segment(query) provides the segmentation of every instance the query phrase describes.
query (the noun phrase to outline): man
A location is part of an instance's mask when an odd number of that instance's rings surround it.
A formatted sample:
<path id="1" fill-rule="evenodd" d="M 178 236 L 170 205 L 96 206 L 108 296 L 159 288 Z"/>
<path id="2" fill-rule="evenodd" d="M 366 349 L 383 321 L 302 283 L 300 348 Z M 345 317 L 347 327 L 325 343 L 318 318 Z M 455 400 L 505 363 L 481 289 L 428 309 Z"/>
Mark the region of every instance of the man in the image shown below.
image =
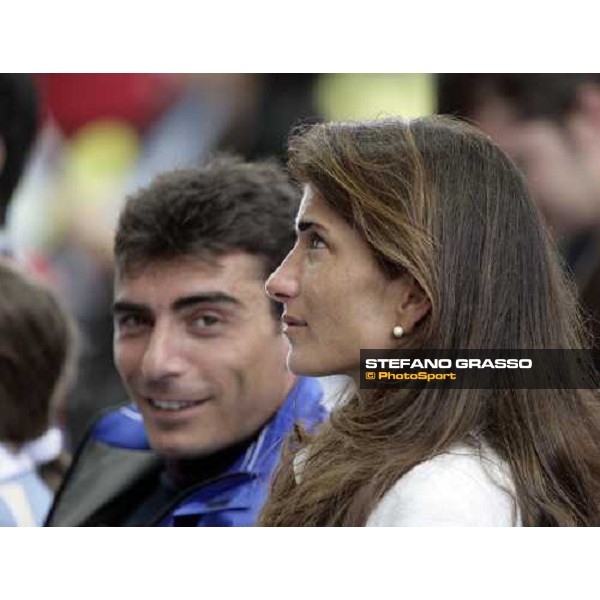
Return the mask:
<path id="1" fill-rule="evenodd" d="M 300 195 L 278 168 L 268 163 L 247 164 L 231 159 L 219 159 L 200 169 L 176 171 L 162 176 L 130 198 L 121 214 L 115 238 L 115 363 L 137 409 L 126 407 L 103 416 L 92 428 L 77 455 L 46 524 L 53 525 L 253 526 L 268 492 L 269 481 L 279 457 L 281 445 L 298 420 L 311 427 L 324 417 L 321 386 L 315 379 L 295 379 L 286 369 L 287 343 L 281 333 L 278 308 L 264 295 L 264 282 L 294 244 L 293 221 Z"/>
<path id="2" fill-rule="evenodd" d="M 491 73 L 487 74 L 443 74 L 438 77 L 438 112 L 470 118 L 503 148 L 523 170 L 535 200 L 553 232 L 576 281 L 587 322 L 598 345 L 600 338 L 600 74 L 513 74 Z"/>

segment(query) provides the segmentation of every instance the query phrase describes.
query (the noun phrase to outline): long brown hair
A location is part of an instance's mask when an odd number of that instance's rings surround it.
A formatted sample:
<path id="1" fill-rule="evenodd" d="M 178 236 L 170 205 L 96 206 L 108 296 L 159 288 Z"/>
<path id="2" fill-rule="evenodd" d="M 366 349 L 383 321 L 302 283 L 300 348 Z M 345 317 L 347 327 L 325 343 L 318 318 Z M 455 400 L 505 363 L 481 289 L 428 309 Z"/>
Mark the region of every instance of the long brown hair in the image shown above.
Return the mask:
<path id="1" fill-rule="evenodd" d="M 391 277 L 410 272 L 430 299 L 431 311 L 398 347 L 424 348 L 521 349 L 581 348 L 587 346 L 572 284 L 565 276 L 557 252 L 519 171 L 494 143 L 471 126 L 448 118 L 432 117 L 409 121 L 398 119 L 372 122 L 318 124 L 292 138 L 290 146 L 290 169 L 297 179 L 314 185 L 328 204 L 366 240 L 382 269 Z M 377 503 L 396 481 L 416 465 L 460 443 L 476 447 L 485 442 L 510 466 L 515 498 L 524 525 L 590 525 L 600 523 L 600 405 L 596 391 L 582 390 L 422 390 L 364 390 L 336 408 L 327 424 L 313 437 L 296 440 L 285 454 L 260 522 L 266 526 L 364 525 Z M 300 483 L 296 483 L 292 461 L 295 453 L 308 444 Z"/>

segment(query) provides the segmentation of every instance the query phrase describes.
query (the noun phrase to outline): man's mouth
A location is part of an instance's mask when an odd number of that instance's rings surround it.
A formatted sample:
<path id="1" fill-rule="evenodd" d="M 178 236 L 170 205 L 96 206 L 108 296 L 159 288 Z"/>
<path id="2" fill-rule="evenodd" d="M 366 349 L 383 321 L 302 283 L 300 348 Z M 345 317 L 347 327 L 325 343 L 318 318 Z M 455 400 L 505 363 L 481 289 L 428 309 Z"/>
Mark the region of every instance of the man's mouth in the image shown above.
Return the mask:
<path id="1" fill-rule="evenodd" d="M 158 400 L 151 398 L 147 398 L 148 402 L 152 408 L 163 411 L 174 412 L 179 412 L 198 406 L 206 400 L 194 400 L 190 401 L 186 400 Z"/>

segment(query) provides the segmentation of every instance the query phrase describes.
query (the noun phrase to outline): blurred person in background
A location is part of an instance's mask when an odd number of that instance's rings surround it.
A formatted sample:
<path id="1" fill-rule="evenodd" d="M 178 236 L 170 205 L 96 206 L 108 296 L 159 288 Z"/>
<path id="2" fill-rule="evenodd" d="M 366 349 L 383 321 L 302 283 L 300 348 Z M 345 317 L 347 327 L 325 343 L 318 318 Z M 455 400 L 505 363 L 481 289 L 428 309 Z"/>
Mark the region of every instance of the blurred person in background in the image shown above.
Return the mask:
<path id="1" fill-rule="evenodd" d="M 0 261 L 0 526 L 41 525 L 49 509 L 53 494 L 60 482 L 66 466 L 65 456 L 62 452 L 62 435 L 58 427 L 63 413 L 68 386 L 72 380 L 75 361 L 75 328 L 73 322 L 49 289 L 30 279 L 6 261 Z"/>
<path id="2" fill-rule="evenodd" d="M 264 294 L 264 280 L 294 244 L 293 220 L 300 194 L 280 168 L 271 163 L 248 163 L 223 157 L 197 169 L 177 170 L 161 176 L 129 198 L 119 220 L 115 241 L 116 272 L 114 314 L 114 344 L 116 364 L 137 410 L 129 405 L 98 419 L 80 449 L 48 518 L 47 525 L 190 526 L 253 526 L 265 499 L 271 475 L 278 461 L 282 443 L 298 420 L 310 428 L 325 416 L 323 391 L 317 379 L 296 378 L 285 368 L 288 345 L 281 332 L 280 311 Z"/>
<path id="3" fill-rule="evenodd" d="M 228 74 L 215 76 L 202 75 L 198 81 L 205 87 L 211 85 L 225 88 L 224 91 L 229 97 L 236 98 L 236 107 L 229 122 L 223 131 L 215 146 L 217 150 L 241 155 L 250 160 L 269 158 L 274 158 L 282 162 L 286 160 L 288 133 L 294 126 L 321 120 L 315 94 L 315 89 L 318 79 L 318 74 L 306 73 L 255 74 Z"/>
<path id="4" fill-rule="evenodd" d="M 18 185 L 26 165 L 29 152 L 36 136 L 38 124 L 38 101 L 35 86 L 31 76 L 24 74 L 0 74 L 0 255 L 11 255 L 13 251 L 7 227 L 7 220 L 9 204 Z"/>
<path id="5" fill-rule="evenodd" d="M 515 161 L 525 174 L 534 198 L 552 229 L 578 285 L 581 301 L 588 314 L 596 345 L 600 344 L 600 74 L 510 74 L 497 73 L 493 74 L 438 74 L 438 112 L 468 118 L 494 139 Z"/>
<path id="6" fill-rule="evenodd" d="M 50 261 L 62 296 L 76 316 L 82 333 L 82 348 L 78 379 L 70 397 L 67 422 L 70 446 L 76 447 L 98 411 L 121 403 L 126 395 L 112 359 L 112 291 L 113 271 L 112 240 L 123 197 L 151 181 L 158 173 L 175 168 L 189 168 L 204 164 L 214 151 L 227 150 L 251 158 L 284 155 L 287 132 L 300 118 L 314 117 L 313 74 L 45 74 L 36 76 L 47 119 L 31 179 L 13 220 L 16 237 L 44 252 Z"/>

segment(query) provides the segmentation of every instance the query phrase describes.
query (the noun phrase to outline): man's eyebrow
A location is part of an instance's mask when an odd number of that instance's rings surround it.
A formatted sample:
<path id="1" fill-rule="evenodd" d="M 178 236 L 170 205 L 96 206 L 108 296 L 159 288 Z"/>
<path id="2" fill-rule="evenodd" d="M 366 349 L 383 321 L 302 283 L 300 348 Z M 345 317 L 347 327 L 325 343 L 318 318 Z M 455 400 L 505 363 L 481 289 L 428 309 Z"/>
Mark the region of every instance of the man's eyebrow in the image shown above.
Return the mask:
<path id="1" fill-rule="evenodd" d="M 135 312 L 140 313 L 151 312 L 150 308 L 146 305 L 122 300 L 114 302 L 112 310 L 113 314 L 128 312 Z"/>
<path id="2" fill-rule="evenodd" d="M 192 306 L 204 304 L 229 304 L 242 306 L 242 302 L 238 299 L 222 292 L 206 292 L 182 297 L 174 301 L 171 306 L 172 310 L 178 311 L 186 308 Z M 128 312 L 141 313 L 151 313 L 152 309 L 149 306 L 142 303 L 138 303 L 125 300 L 118 300 L 113 305 L 113 314 Z"/>
<path id="3" fill-rule="evenodd" d="M 194 294 L 177 299 L 172 305 L 173 310 L 178 311 L 191 306 L 206 304 L 228 304 L 241 306 L 242 304 L 240 300 L 228 294 L 221 292 L 206 292 L 204 293 Z"/>

